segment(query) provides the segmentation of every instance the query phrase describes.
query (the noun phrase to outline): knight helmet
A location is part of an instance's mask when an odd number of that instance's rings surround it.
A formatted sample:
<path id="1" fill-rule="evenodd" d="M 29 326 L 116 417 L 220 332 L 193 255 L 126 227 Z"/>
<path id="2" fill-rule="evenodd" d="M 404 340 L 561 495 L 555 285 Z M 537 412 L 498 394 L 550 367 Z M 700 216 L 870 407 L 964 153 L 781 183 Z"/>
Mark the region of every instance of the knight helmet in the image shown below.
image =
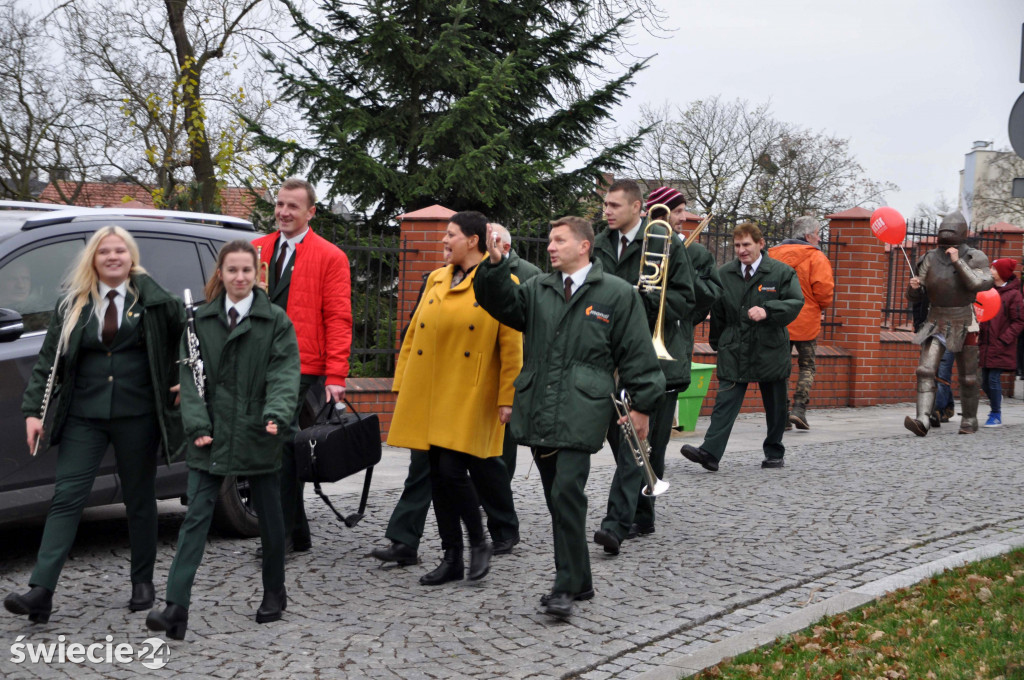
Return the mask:
<path id="1" fill-rule="evenodd" d="M 968 225 L 964 217 L 960 211 L 955 211 L 946 215 L 942 220 L 939 226 L 938 233 L 938 241 L 939 245 L 948 246 L 957 246 L 965 242 L 968 234 Z"/>

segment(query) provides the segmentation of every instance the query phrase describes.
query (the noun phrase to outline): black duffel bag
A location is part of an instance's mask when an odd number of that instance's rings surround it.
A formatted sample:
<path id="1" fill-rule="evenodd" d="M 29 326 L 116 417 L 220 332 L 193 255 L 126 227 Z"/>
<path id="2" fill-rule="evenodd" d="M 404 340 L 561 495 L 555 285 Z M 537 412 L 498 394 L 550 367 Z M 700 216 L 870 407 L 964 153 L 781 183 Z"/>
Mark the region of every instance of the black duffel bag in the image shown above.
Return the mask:
<path id="1" fill-rule="evenodd" d="M 299 431 L 294 438 L 294 451 L 297 476 L 301 481 L 313 483 L 315 491 L 341 521 L 351 528 L 362 518 L 365 511 L 374 466 L 380 462 L 382 454 L 379 420 L 376 414 L 363 415 L 356 412 L 346 399 L 343 405 L 332 400 L 327 402 L 320 411 L 313 425 Z M 321 489 L 321 483 L 332 483 L 364 470 L 366 471 L 359 509 L 357 513 L 344 517 L 338 513 Z"/>

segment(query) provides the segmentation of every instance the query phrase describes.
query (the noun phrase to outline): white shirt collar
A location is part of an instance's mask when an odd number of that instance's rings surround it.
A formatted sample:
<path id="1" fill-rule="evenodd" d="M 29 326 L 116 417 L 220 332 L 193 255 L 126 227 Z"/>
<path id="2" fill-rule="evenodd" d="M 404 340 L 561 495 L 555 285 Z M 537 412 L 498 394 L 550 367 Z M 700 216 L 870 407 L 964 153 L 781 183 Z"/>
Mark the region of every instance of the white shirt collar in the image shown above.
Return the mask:
<path id="1" fill-rule="evenodd" d="M 751 276 L 753 276 L 757 271 L 763 259 L 763 254 L 761 254 L 755 262 L 751 264 Z M 745 275 L 747 265 L 741 265 L 741 274 Z"/>
<path id="2" fill-rule="evenodd" d="M 300 243 L 304 238 L 309 231 L 308 225 L 301 233 L 293 237 L 289 238 L 284 237 L 283 233 L 281 234 L 281 238 L 287 241 L 289 246 L 289 250 L 294 250 L 296 244 Z M 280 244 L 278 247 L 280 248 Z"/>
<path id="3" fill-rule="evenodd" d="M 101 281 L 98 282 L 100 299 L 105 299 L 110 290 L 116 290 L 121 298 L 126 297 L 127 285 L 127 280 L 113 288 Z"/>
<path id="4" fill-rule="evenodd" d="M 563 273 L 563 287 L 566 279 L 570 277 L 573 281 L 573 294 L 575 294 L 585 281 L 587 276 L 593 265 L 593 262 L 588 262 L 589 263 L 571 275 Z"/>
<path id="5" fill-rule="evenodd" d="M 250 311 L 254 298 L 254 293 L 250 291 L 249 295 L 236 303 L 232 303 L 229 297 L 225 294 L 225 310 L 226 315 L 233 306 L 238 311 L 238 321 L 240 322 Z"/>
<path id="6" fill-rule="evenodd" d="M 635 226 L 627 232 L 620 232 L 620 238 L 617 240 L 621 241 L 621 236 L 625 236 L 629 244 L 631 244 L 637 236 L 643 223 L 643 218 L 637 221 Z"/>

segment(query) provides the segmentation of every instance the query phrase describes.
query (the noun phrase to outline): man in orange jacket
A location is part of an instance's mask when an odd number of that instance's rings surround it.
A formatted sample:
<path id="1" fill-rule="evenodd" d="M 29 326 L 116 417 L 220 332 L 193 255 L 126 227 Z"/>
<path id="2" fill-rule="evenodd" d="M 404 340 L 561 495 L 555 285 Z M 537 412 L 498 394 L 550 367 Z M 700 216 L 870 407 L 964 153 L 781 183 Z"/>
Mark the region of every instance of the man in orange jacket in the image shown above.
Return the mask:
<path id="1" fill-rule="evenodd" d="M 770 249 L 769 255 L 793 268 L 797 273 L 805 303 L 799 315 L 788 326 L 791 347 L 797 348 L 799 375 L 789 415 L 789 424 L 802 430 L 809 429 L 806 410 L 816 371 L 816 338 L 820 334 L 822 310 L 832 305 L 834 289 L 833 271 L 828 259 L 817 246 L 820 241 L 820 222 L 811 216 L 801 216 L 794 221 L 793 237 Z"/>

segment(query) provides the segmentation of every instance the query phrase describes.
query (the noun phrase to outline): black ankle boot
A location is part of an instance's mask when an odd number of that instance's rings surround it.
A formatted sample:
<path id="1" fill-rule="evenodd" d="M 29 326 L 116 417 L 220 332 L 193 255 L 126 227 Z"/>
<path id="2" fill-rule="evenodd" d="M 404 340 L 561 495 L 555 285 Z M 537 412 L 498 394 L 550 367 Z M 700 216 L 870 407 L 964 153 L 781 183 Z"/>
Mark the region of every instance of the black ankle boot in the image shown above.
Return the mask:
<path id="1" fill-rule="evenodd" d="M 421 577 L 419 581 L 421 585 L 440 585 L 452 581 L 464 579 L 464 572 L 463 552 L 460 547 L 459 549 L 446 549 L 442 560 L 440 564 L 437 568 Z"/>
<path id="2" fill-rule="evenodd" d="M 30 621 L 34 623 L 48 623 L 52 609 L 52 591 L 40 586 L 31 586 L 30 590 L 22 595 L 11 593 L 4 599 L 4 606 L 9 612 L 20 615 L 27 615 Z"/>
<path id="3" fill-rule="evenodd" d="M 147 628 L 154 631 L 166 631 L 168 638 L 179 640 L 183 640 L 187 629 L 188 613 L 184 607 L 171 603 L 167 603 L 165 608 L 162 612 L 157 609 L 151 610 L 147 616 L 146 623 Z"/>
<path id="4" fill-rule="evenodd" d="M 257 623 L 265 623 L 280 620 L 282 617 L 282 611 L 286 609 L 287 604 L 286 589 L 282 586 L 279 591 L 268 591 L 264 593 L 263 599 L 261 604 L 257 611 L 256 618 Z"/>
<path id="5" fill-rule="evenodd" d="M 470 555 L 470 566 L 467 578 L 471 581 L 475 581 L 483 578 L 489 571 L 490 563 L 493 552 L 493 548 L 490 542 L 483 540 L 477 545 L 471 546 Z"/>

